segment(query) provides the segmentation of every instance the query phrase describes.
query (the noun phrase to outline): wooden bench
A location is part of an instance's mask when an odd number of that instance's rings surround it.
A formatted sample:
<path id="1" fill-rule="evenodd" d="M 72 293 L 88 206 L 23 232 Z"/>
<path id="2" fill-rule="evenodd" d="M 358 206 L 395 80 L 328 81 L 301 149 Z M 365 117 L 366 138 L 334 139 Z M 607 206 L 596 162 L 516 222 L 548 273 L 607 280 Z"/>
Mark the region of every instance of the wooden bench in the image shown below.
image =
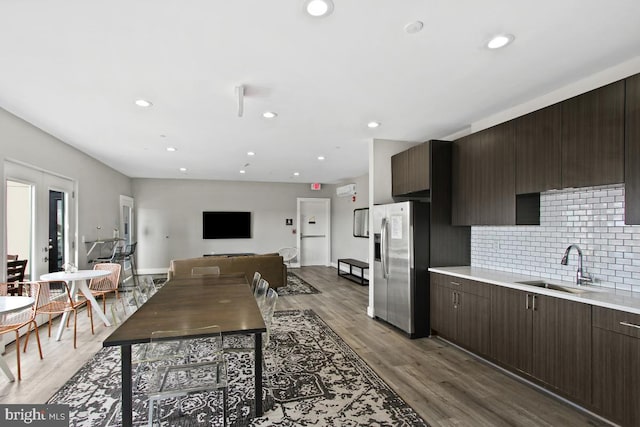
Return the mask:
<path id="1" fill-rule="evenodd" d="M 348 258 L 346 259 L 338 259 L 337 263 L 338 271 L 338 276 L 343 277 L 354 282 L 359 284 L 365 286 L 369 284 L 369 280 L 364 277 L 365 270 L 369 270 L 369 264 L 365 262 L 353 259 Z M 349 270 L 348 272 L 340 270 L 341 264 L 345 264 L 349 266 Z M 353 267 L 359 269 L 359 275 L 354 274 Z"/>

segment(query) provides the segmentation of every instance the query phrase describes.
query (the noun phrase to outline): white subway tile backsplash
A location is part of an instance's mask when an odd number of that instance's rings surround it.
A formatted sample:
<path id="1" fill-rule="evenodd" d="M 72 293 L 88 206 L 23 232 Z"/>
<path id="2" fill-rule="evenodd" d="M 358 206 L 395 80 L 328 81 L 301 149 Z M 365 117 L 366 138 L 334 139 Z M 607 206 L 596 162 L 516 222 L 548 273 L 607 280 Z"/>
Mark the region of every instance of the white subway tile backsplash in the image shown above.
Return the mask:
<path id="1" fill-rule="evenodd" d="M 594 285 L 640 292 L 640 226 L 624 226 L 624 184 L 613 185 L 554 191 L 542 193 L 540 201 L 540 226 L 472 226 L 471 251 L 471 264 L 475 266 L 560 280 L 574 281 L 578 255 L 573 250 L 567 266 L 560 265 L 560 261 L 567 246 L 577 242 L 585 255 L 584 268 L 597 279 Z"/>

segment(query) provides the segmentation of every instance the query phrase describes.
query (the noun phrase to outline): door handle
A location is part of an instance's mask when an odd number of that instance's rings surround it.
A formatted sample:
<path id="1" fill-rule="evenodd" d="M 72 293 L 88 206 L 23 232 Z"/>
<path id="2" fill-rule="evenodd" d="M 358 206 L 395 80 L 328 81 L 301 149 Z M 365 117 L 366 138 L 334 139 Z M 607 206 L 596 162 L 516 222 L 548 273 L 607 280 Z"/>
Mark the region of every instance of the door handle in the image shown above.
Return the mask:
<path id="1" fill-rule="evenodd" d="M 536 295 L 532 295 L 532 311 L 536 311 L 536 297 L 537 297 Z"/>
<path id="2" fill-rule="evenodd" d="M 525 309 L 527 310 L 531 309 L 530 308 L 529 300 L 530 294 L 526 294 L 525 297 Z"/>

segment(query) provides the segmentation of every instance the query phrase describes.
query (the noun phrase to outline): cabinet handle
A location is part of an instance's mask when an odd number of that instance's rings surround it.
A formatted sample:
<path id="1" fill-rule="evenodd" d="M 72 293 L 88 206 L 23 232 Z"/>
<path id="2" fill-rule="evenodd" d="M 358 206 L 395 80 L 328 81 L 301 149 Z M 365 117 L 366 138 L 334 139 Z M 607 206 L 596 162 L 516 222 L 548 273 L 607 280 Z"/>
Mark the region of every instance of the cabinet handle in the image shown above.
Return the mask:
<path id="1" fill-rule="evenodd" d="M 528 310 L 530 309 L 529 300 L 530 294 L 526 294 L 525 297 L 525 309 Z"/>
<path id="2" fill-rule="evenodd" d="M 619 322 L 620 326 L 621 325 L 635 328 L 640 329 L 640 325 L 635 324 L 624 321 Z"/>
<path id="3" fill-rule="evenodd" d="M 460 283 L 455 282 L 451 281 L 450 283 L 453 285 L 460 286 Z"/>
<path id="4" fill-rule="evenodd" d="M 455 309 L 457 303 L 456 300 L 456 292 L 452 292 L 452 303 Z"/>
<path id="5" fill-rule="evenodd" d="M 532 295 L 532 310 L 535 311 L 536 311 L 536 300 L 537 296 L 536 295 Z"/>

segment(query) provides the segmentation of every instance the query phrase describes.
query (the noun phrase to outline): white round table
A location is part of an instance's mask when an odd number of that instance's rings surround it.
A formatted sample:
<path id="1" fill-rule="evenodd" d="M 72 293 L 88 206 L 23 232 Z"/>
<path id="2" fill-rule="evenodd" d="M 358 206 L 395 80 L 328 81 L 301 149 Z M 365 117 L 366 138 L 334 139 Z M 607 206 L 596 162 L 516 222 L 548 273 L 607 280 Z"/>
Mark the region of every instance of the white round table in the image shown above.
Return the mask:
<path id="1" fill-rule="evenodd" d="M 23 296 L 0 296 L 0 316 L 25 309 L 34 304 L 34 298 Z M 16 381 L 7 363 L 2 356 L 0 358 L 0 370 L 2 370 L 11 382 Z M 4 343 L 0 347 L 4 348 Z M 15 350 L 20 352 L 20 349 Z"/>
<path id="2" fill-rule="evenodd" d="M 71 293 L 71 297 L 74 298 L 79 290 L 90 303 L 106 326 L 111 326 L 111 324 L 102 310 L 102 308 L 94 298 L 88 286 L 87 280 L 108 276 L 112 272 L 105 270 L 79 270 L 75 272 L 68 272 L 62 271 L 40 275 L 40 279 L 44 281 L 59 281 L 72 282 Z M 65 312 L 63 315 L 56 338 L 58 341 L 61 339 L 69 313 Z"/>

